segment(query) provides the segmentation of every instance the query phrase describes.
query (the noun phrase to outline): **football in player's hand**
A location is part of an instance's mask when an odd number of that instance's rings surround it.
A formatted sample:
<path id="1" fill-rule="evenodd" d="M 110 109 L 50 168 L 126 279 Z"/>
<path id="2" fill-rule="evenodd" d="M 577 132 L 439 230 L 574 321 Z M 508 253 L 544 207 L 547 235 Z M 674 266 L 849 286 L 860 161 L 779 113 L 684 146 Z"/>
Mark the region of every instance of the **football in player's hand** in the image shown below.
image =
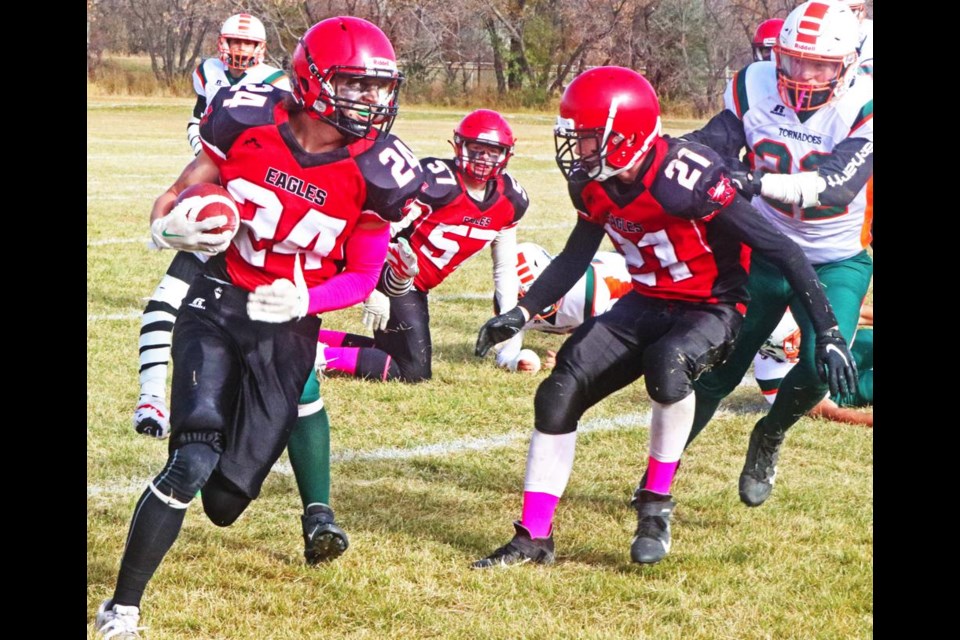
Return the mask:
<path id="1" fill-rule="evenodd" d="M 188 198 L 200 198 L 197 202 L 192 204 L 191 209 L 188 215 L 188 220 L 196 222 L 215 216 L 222 215 L 227 217 L 227 223 L 207 232 L 211 233 L 228 233 L 234 235 L 238 229 L 240 217 L 236 202 L 226 189 L 213 183 L 198 183 L 187 188 L 178 195 L 177 205 Z"/>

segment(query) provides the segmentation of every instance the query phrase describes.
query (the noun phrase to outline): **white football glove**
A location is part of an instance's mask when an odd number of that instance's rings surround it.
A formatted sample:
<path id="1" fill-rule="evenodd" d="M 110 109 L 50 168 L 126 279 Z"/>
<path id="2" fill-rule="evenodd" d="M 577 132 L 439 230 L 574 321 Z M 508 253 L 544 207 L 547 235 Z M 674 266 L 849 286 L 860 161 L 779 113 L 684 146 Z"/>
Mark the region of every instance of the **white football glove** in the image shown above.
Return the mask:
<path id="1" fill-rule="evenodd" d="M 826 189 L 826 183 L 816 170 L 792 174 L 782 174 L 764 173 L 761 179 L 761 186 L 760 193 L 764 196 L 788 204 L 795 204 L 805 208 L 819 205 L 819 194 Z"/>
<path id="2" fill-rule="evenodd" d="M 382 330 L 386 330 L 390 315 L 390 298 L 375 288 L 362 305 L 363 311 L 362 322 L 369 330 L 373 331 L 377 329 Z"/>
<path id="3" fill-rule="evenodd" d="M 171 249 L 181 251 L 195 251 L 211 255 L 223 252 L 229 247 L 232 237 L 229 233 L 205 233 L 227 223 L 227 216 L 214 216 L 198 222 L 192 222 L 188 218 L 192 208 L 202 200 L 199 196 L 185 199 L 174 207 L 167 215 L 157 219 L 151 225 L 151 233 L 154 244 L 161 249 Z"/>
<path id="4" fill-rule="evenodd" d="M 419 272 L 417 256 L 406 238 L 400 237 L 396 242 L 389 244 L 386 261 L 399 279 L 413 279 Z"/>
<path id="5" fill-rule="evenodd" d="M 200 137 L 200 118 L 192 117 L 188 120 L 187 131 L 188 142 L 192 149 L 195 156 L 198 156 L 202 149 L 202 145 Z"/>
<path id="6" fill-rule="evenodd" d="M 279 279 L 268 285 L 260 285 L 249 295 L 247 305 L 248 315 L 252 320 L 273 323 L 280 323 L 302 318 L 307 314 L 309 305 L 309 294 L 303 274 L 299 254 L 295 256 L 294 282 L 284 278 Z"/>

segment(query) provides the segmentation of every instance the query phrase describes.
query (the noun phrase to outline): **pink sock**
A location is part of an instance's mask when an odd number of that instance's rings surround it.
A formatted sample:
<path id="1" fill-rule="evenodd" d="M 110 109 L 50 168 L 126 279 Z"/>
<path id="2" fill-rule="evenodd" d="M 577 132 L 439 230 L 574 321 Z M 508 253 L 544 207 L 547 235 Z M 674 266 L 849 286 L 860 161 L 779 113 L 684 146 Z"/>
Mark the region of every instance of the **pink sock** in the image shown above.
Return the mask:
<path id="1" fill-rule="evenodd" d="M 341 372 L 350 375 L 355 375 L 357 363 L 360 347 L 329 347 L 324 350 L 324 355 L 327 361 L 326 369 Z"/>
<path id="2" fill-rule="evenodd" d="M 673 477 L 679 464 L 679 460 L 671 462 L 661 462 L 652 457 L 648 458 L 647 480 L 644 488 L 659 494 L 669 494 Z"/>
<path id="3" fill-rule="evenodd" d="M 560 498 L 550 494 L 538 492 L 529 492 L 525 491 L 523 495 L 523 505 L 521 523 L 530 533 L 532 538 L 548 538 L 551 532 L 554 513 Z"/>
<path id="4" fill-rule="evenodd" d="M 318 341 L 324 343 L 330 347 L 340 347 L 342 345 L 347 333 L 338 331 L 326 330 L 320 329 L 318 336 Z"/>

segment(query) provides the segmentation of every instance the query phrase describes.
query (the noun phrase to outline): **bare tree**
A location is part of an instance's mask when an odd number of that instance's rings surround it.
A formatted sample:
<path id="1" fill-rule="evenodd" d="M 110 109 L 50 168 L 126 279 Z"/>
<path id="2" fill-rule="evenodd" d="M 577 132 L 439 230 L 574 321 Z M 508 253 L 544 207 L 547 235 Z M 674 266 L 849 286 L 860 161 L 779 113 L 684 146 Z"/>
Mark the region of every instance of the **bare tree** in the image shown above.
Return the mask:
<path id="1" fill-rule="evenodd" d="M 203 53 L 204 42 L 207 35 L 217 31 L 223 11 L 223 3 L 200 0 L 129 0 L 121 8 L 129 17 L 128 24 L 132 41 L 132 49 L 145 51 L 149 55 L 153 72 L 158 80 L 169 86 L 180 81 L 195 68 Z"/>

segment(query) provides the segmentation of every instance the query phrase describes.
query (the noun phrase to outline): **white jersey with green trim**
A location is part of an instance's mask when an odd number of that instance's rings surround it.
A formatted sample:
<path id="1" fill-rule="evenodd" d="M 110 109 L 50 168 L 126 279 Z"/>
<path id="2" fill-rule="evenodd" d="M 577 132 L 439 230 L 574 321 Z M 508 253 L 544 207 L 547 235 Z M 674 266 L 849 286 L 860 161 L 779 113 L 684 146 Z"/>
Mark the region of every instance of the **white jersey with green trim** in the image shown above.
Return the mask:
<path id="1" fill-rule="evenodd" d="M 586 272 L 569 291 L 556 304 L 556 313 L 545 319 L 539 315 L 535 316 L 524 326 L 525 330 L 537 330 L 549 333 L 566 334 L 577 328 L 588 318 L 604 313 L 626 293 L 632 289 L 631 277 L 627 269 L 624 257 L 617 252 L 598 252 L 590 263 L 594 273 L 591 278 Z"/>
<path id="2" fill-rule="evenodd" d="M 624 256 L 615 252 L 598 252 L 592 260 L 589 269 L 557 303 L 529 320 L 523 327 L 523 331 L 534 330 L 557 334 L 567 334 L 579 327 L 586 319 L 606 312 L 624 295 L 632 290 L 632 280 L 627 268 Z M 499 366 L 505 366 L 516 357 L 522 347 L 522 339 L 502 344 L 497 354 L 497 362 Z"/>
<path id="3" fill-rule="evenodd" d="M 814 170 L 839 143 L 848 138 L 861 138 L 873 143 L 873 84 L 870 75 L 857 75 L 854 84 L 839 98 L 835 98 L 801 122 L 796 112 L 782 101 L 778 89 L 774 62 L 764 61 L 750 64 L 734 76 L 724 92 L 725 107 L 741 119 L 748 148 L 755 153 L 756 170 L 777 173 L 795 173 Z M 848 207 L 801 207 L 781 203 L 758 195 L 751 202 L 774 226 L 797 243 L 813 264 L 829 263 L 852 257 L 866 248 L 862 241 L 865 222 L 866 188 L 862 188 Z M 843 175 L 850 176 L 863 161 L 855 157 Z"/>
<path id="4" fill-rule="evenodd" d="M 243 75 L 236 79 L 229 76 L 226 66 L 217 58 L 209 58 L 202 61 L 192 75 L 193 87 L 196 94 L 205 97 L 208 106 L 220 88 L 259 83 L 269 84 L 286 91 L 291 91 L 291 86 L 288 78 L 282 69 L 263 63 L 259 64 L 247 69 Z"/>
<path id="5" fill-rule="evenodd" d="M 796 362 L 786 361 L 782 362 L 758 352 L 753 359 L 754 376 L 764 398 L 771 405 L 776 399 L 780 384 L 783 378 L 796 366 Z"/>

